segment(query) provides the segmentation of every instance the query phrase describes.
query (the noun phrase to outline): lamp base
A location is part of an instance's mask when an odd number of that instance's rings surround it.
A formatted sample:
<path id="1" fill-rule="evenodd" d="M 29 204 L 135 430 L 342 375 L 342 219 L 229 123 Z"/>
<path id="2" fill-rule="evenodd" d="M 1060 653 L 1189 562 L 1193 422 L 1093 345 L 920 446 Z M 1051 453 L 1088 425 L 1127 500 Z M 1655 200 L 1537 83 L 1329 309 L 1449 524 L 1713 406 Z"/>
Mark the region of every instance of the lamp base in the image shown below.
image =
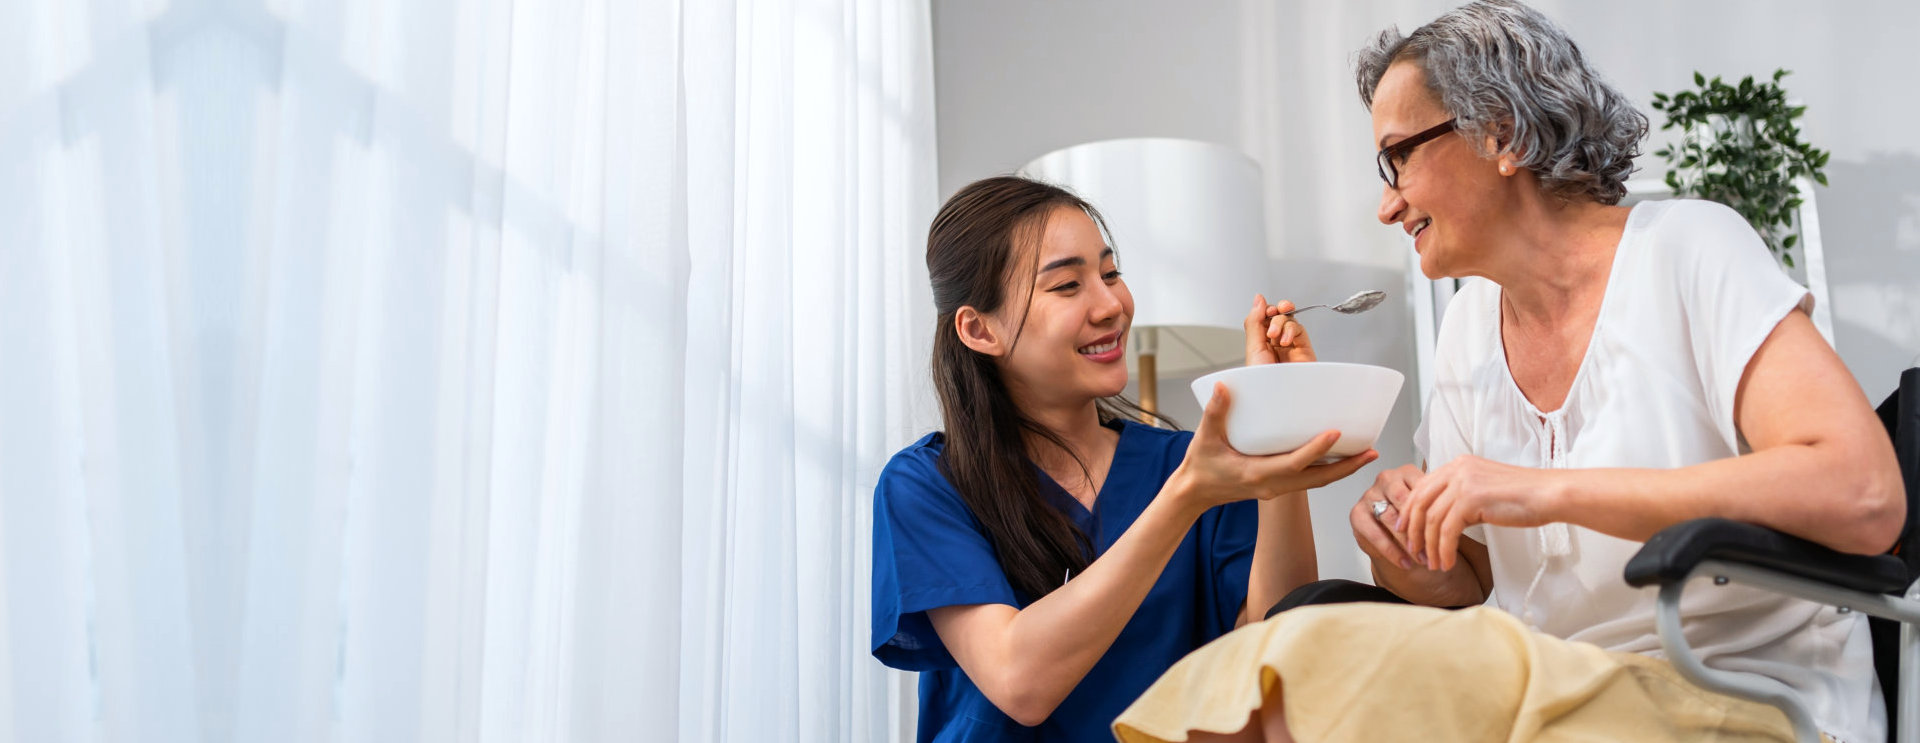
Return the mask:
<path id="1" fill-rule="evenodd" d="M 1138 386 L 1139 394 L 1139 406 L 1145 414 L 1139 422 L 1153 426 L 1158 426 L 1157 391 L 1157 370 L 1156 355 L 1152 353 L 1142 353 L 1138 356 L 1139 376 Z"/>

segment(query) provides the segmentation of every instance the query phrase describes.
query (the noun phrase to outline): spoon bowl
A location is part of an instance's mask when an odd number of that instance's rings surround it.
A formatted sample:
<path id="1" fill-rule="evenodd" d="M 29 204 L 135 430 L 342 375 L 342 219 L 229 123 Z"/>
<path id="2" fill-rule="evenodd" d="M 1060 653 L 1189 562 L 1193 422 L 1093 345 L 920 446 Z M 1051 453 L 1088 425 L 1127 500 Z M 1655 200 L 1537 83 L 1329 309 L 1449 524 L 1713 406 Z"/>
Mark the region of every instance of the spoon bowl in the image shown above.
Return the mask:
<path id="1" fill-rule="evenodd" d="M 1290 314 L 1296 314 L 1309 310 L 1321 308 L 1329 308 L 1336 312 L 1344 314 L 1356 314 L 1370 310 L 1379 305 L 1386 297 L 1385 292 L 1377 290 L 1369 290 L 1356 293 L 1347 299 L 1337 304 L 1320 304 L 1297 308 Z"/>

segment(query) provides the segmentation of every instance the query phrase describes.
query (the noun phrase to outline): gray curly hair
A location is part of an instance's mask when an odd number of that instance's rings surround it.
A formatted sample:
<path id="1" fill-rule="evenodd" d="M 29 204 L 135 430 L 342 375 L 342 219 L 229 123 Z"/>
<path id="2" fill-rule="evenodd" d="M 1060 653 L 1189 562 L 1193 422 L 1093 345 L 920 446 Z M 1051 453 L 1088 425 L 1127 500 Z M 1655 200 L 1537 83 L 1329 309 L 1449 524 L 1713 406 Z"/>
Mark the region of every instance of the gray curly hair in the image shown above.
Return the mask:
<path id="1" fill-rule="evenodd" d="M 1617 204 L 1626 194 L 1625 184 L 1648 128 L 1648 119 L 1586 63 L 1574 42 L 1546 16 L 1515 0 L 1477 0 L 1450 11 L 1404 37 L 1392 26 L 1357 54 L 1356 77 L 1362 101 L 1371 109 L 1374 92 L 1388 67 L 1396 61 L 1412 61 L 1425 72 L 1426 86 L 1456 120 L 1456 129 L 1487 156 L 1513 155 L 1516 165 L 1534 171 L 1546 192 L 1569 200 L 1585 197 L 1604 204 Z M 1497 151 L 1484 151 L 1489 135 L 1499 144 Z"/>

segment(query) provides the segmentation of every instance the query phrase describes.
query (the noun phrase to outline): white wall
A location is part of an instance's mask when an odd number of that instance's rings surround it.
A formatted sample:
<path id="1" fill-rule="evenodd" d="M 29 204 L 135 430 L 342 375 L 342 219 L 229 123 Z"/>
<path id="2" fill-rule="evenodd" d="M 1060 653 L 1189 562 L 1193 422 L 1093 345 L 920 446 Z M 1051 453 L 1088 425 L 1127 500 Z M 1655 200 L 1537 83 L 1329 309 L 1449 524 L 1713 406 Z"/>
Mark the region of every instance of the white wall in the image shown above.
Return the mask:
<path id="1" fill-rule="evenodd" d="M 1321 358 L 1383 364 L 1412 373 L 1411 314 L 1404 300 L 1406 249 L 1399 232 L 1373 221 L 1381 187 L 1373 168 L 1368 119 L 1351 82 L 1351 56 L 1371 35 L 1393 23 L 1408 31 L 1458 3 L 1428 0 L 1339 3 L 1266 0 L 935 0 L 936 87 L 942 196 L 979 177 L 1011 171 L 1042 153 L 1081 142 L 1132 136 L 1184 137 L 1238 146 L 1265 166 L 1274 295 L 1309 302 L 1337 299 L 1362 288 L 1387 289 L 1395 299 L 1367 316 L 1316 319 L 1312 326 Z M 1741 0 L 1618 0 L 1606 3 L 1540 2 L 1536 5 L 1566 27 L 1595 65 L 1644 109 L 1653 92 L 1688 87 L 1693 69 L 1732 78 L 1789 67 L 1788 92 L 1810 106 L 1802 127 L 1814 144 L 1834 151 L 1829 187 L 1818 194 L 1832 293 L 1836 346 L 1875 403 L 1894 387 L 1894 374 L 1920 353 L 1920 96 L 1910 76 L 1912 39 L 1920 35 L 1920 3 L 1902 0 L 1825 3 Z M 1323 576 L 1364 578 L 1365 569 L 1346 525 L 1345 513 L 1377 468 L 1411 461 L 1412 391 L 1408 391 L 1382 437 L 1382 461 L 1353 479 L 1315 494 L 1313 505 Z M 1184 379 L 1162 379 L 1162 405 L 1189 427 L 1199 419 Z M 1662 166 L 1647 155 L 1643 175 L 1658 176 Z"/>

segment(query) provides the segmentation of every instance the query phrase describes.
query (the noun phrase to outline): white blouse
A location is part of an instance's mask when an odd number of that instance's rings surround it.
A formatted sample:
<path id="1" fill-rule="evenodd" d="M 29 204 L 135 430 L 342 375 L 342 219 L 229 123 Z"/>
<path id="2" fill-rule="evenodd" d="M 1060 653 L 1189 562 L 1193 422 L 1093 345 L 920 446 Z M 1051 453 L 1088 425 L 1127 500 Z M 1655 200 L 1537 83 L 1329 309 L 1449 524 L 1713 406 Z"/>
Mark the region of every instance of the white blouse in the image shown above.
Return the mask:
<path id="1" fill-rule="evenodd" d="M 1547 413 L 1534 408 L 1511 378 L 1501 337 L 1500 286 L 1473 279 L 1451 300 L 1437 341 L 1436 386 L 1415 441 L 1430 470 L 1462 454 L 1535 468 L 1679 468 L 1749 452 L 1735 425 L 1733 403 L 1745 367 L 1763 341 L 1792 308 L 1811 309 L 1811 296 L 1779 269 L 1758 236 L 1736 212 L 1715 202 L 1680 200 L 1645 202 L 1634 207 L 1616 252 L 1596 326 L 1564 405 Z M 1694 649 L 1710 667 L 1771 676 L 1799 690 L 1822 729 L 1843 741 L 1884 740 L 1885 713 L 1872 666 L 1869 634 L 1864 617 L 1742 586 L 1695 582 L 1682 597 L 1683 628 Z M 1555 523 L 1542 528 L 1470 527 L 1466 535 L 1487 545 L 1495 585 L 1489 601 L 1541 632 L 1618 651 L 1661 655 L 1655 624 L 1656 588 L 1634 589 L 1623 582 L 1624 565 L 1641 545 L 1581 527 Z M 1808 483 L 1808 497 L 1821 497 L 1820 483 Z"/>

